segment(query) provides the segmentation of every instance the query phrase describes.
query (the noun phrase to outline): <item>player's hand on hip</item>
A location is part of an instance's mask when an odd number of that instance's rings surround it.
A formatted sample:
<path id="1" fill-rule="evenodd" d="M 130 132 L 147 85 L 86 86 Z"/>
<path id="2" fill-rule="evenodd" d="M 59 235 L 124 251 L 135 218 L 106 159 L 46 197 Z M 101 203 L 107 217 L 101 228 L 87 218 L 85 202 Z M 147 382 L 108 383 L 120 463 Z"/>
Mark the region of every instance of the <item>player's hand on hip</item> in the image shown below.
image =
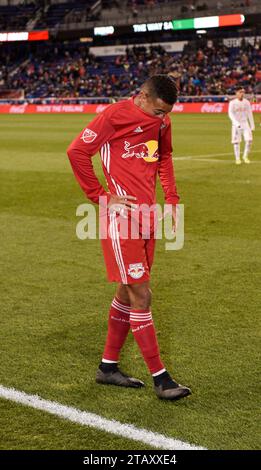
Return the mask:
<path id="1" fill-rule="evenodd" d="M 121 196 L 115 195 L 111 195 L 110 200 L 108 203 L 108 207 L 110 212 L 114 212 L 118 213 L 123 216 L 127 216 L 127 212 L 130 211 L 134 211 L 138 206 L 131 201 L 136 201 L 137 198 L 133 196 L 127 195 Z"/>

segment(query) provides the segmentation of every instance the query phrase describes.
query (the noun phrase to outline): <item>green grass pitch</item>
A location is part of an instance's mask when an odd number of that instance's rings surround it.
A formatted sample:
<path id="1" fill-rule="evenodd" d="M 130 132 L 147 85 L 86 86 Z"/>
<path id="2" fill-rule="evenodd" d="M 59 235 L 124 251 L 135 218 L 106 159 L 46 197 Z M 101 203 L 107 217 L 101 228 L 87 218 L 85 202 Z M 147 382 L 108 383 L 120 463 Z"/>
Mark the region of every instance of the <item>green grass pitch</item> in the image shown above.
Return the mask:
<path id="1" fill-rule="evenodd" d="M 130 334 L 122 358 L 122 368 L 144 380 L 148 386 L 142 390 L 130 390 L 95 385 L 94 378 L 105 340 L 108 307 L 114 294 L 115 285 L 107 283 L 99 240 L 80 241 L 75 237 L 76 207 L 86 200 L 72 173 L 66 153 L 67 146 L 76 135 L 91 120 L 92 115 L 42 115 L 2 116 L 0 129 L 1 209 L 1 249 L 0 384 L 114 419 L 212 449 L 260 449 L 258 434 L 258 346 L 260 291 L 257 284 L 260 273 L 260 223 L 261 138 L 257 115 L 251 165 L 235 166 L 230 140 L 230 123 L 226 115 L 178 115 L 173 117 L 173 135 L 174 155 L 193 157 L 189 159 L 177 159 L 175 165 L 178 189 L 185 207 L 185 245 L 181 251 L 165 252 L 164 241 L 158 241 L 152 276 L 153 313 L 164 361 L 177 380 L 193 388 L 193 396 L 176 403 L 159 401 L 154 394 L 150 377 Z M 45 413 L 0 399 L 0 449 L 146 449 L 146 445 L 65 421 Z M 104 183 L 99 158 L 94 157 L 95 169 Z M 158 188 L 158 199 L 162 202 L 162 191 Z"/>

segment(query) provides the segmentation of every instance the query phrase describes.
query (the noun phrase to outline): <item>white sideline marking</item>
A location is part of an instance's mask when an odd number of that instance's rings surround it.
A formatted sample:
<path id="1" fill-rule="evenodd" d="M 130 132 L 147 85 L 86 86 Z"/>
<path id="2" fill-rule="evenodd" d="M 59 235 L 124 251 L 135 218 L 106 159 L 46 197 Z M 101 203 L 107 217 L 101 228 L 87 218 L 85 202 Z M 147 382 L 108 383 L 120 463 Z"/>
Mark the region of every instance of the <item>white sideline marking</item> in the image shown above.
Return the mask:
<path id="1" fill-rule="evenodd" d="M 173 157 L 174 160 L 188 160 L 200 158 L 205 158 L 221 156 L 227 156 L 231 155 L 233 161 L 234 156 L 233 155 L 233 150 L 232 152 L 226 153 L 207 154 L 201 155 L 182 156 Z M 251 153 L 256 153 L 260 152 L 260 150 L 252 150 Z M 222 161 L 221 159 L 220 161 Z M 224 159 L 223 161 L 225 161 Z M 229 159 L 228 161 L 230 161 Z"/>
<path id="2" fill-rule="evenodd" d="M 222 159 L 206 158 L 192 158 L 194 159 L 189 159 L 193 161 L 212 162 L 227 163 L 229 164 L 234 163 L 236 162 L 234 160 L 226 159 L 227 160 Z M 250 160 L 251 165 L 254 164 L 260 164 L 261 162 L 261 161 L 256 161 Z M 241 159 L 243 166 L 244 164 L 244 163 Z"/>
<path id="3" fill-rule="evenodd" d="M 8 388 L 0 385 L 0 397 L 18 403 L 29 406 L 35 409 L 47 412 L 51 414 L 81 425 L 90 427 L 114 434 L 122 437 L 147 444 L 158 449 L 177 450 L 206 450 L 205 448 L 196 446 L 179 440 L 168 437 L 162 434 L 156 433 L 145 429 L 139 428 L 131 424 L 124 424 L 118 421 L 107 419 L 93 413 L 87 412 L 52 401 L 46 400 L 36 395 L 30 395 L 12 388 Z"/>

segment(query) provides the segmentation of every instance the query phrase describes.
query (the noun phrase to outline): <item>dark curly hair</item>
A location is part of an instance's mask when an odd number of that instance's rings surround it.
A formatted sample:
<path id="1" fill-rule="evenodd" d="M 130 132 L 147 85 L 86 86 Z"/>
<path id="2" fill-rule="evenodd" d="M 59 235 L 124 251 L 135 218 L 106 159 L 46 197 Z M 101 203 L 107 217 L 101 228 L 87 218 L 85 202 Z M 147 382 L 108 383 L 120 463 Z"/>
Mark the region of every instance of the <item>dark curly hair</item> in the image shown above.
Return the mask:
<path id="1" fill-rule="evenodd" d="M 172 105 L 177 101 L 178 91 L 177 86 L 175 80 L 172 76 L 164 74 L 159 74 L 152 76 L 146 80 L 143 86 L 146 86 L 150 95 L 155 98 L 159 98 L 166 103 Z"/>

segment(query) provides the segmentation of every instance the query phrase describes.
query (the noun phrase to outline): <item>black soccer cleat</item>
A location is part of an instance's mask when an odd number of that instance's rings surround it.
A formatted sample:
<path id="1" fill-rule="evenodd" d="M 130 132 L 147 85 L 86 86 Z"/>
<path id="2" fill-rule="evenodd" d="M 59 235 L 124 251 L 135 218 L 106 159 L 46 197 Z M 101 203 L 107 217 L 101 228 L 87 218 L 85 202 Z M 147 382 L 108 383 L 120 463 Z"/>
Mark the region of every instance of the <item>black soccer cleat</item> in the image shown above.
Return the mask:
<path id="1" fill-rule="evenodd" d="M 171 400 L 178 400 L 185 397 L 189 395 L 191 395 L 191 391 L 188 387 L 177 384 L 177 387 L 164 389 L 162 385 L 156 386 L 154 388 L 157 395 L 160 399 Z"/>
<path id="2" fill-rule="evenodd" d="M 166 370 L 165 372 L 154 378 L 154 387 L 156 394 L 160 399 L 171 400 L 178 400 L 187 396 L 191 394 L 191 390 L 187 387 L 177 383 L 175 380 L 174 381 Z"/>
<path id="3" fill-rule="evenodd" d="M 144 383 L 140 380 L 135 378 L 130 377 L 127 375 L 123 373 L 118 369 L 114 371 L 106 372 L 101 371 L 100 368 L 97 370 L 96 377 L 96 382 L 100 384 L 114 385 L 118 386 L 135 388 L 139 388 L 144 387 Z"/>

